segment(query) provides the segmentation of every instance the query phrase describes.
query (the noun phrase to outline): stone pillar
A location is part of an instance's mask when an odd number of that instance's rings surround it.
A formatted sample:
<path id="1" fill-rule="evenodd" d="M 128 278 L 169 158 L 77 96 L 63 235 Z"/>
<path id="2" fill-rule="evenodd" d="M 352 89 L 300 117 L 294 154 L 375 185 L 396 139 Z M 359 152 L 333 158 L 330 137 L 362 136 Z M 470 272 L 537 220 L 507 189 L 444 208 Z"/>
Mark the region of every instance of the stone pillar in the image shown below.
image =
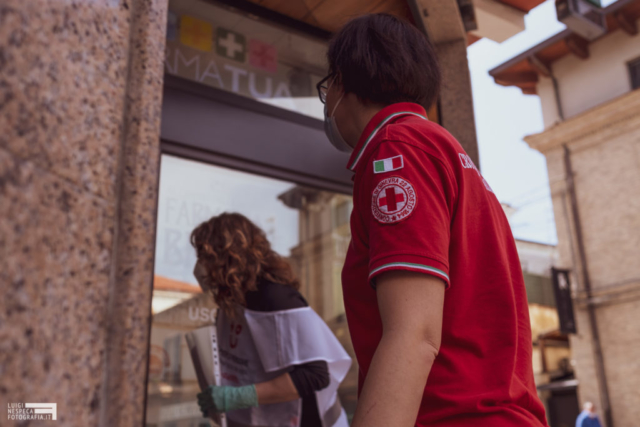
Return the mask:
<path id="1" fill-rule="evenodd" d="M 473 102 L 472 90 L 467 55 L 467 39 L 436 44 L 436 50 L 442 70 L 443 78 L 440 99 L 440 120 L 442 125 L 457 139 L 478 168 L 480 168 Z"/>
<path id="2" fill-rule="evenodd" d="M 4 0 L 0 6 L 0 212 L 0 280 L 4 294 L 0 301 L 0 401 L 9 403 L 46 402 L 57 403 L 57 421 L 64 426 L 131 426 L 143 424 L 146 368 L 153 269 L 154 240 L 159 157 L 159 124 L 161 103 L 166 12 L 166 0 L 75 1 Z M 28 425 L 28 422 L 2 421 L 3 425 Z"/>
<path id="3" fill-rule="evenodd" d="M 439 102 L 440 123 L 457 139 L 479 169 L 480 166 L 474 115 L 472 91 L 469 68 L 467 58 L 467 36 L 460 12 L 457 0 L 408 0 L 412 13 L 417 24 L 429 37 L 436 50 L 442 71 L 442 84 Z"/>

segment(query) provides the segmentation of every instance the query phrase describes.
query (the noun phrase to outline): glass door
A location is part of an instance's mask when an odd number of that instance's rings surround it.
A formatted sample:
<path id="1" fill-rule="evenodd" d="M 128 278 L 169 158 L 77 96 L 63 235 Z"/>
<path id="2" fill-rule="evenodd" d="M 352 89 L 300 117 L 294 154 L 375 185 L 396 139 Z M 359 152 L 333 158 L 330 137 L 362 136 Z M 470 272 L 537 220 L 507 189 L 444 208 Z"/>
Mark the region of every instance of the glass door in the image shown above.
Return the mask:
<path id="1" fill-rule="evenodd" d="M 341 291 L 340 274 L 350 237 L 348 221 L 352 205 L 351 196 L 298 185 L 294 183 L 164 154 L 162 158 L 158 209 L 155 270 L 153 297 L 146 417 L 147 426 L 164 427 L 196 427 L 213 425 L 212 421 L 202 418 L 195 399 L 199 388 L 184 336 L 189 331 L 213 323 L 216 306 L 211 296 L 202 293 L 192 273 L 197 256 L 189 241 L 191 230 L 212 216 L 225 212 L 237 212 L 246 216 L 265 231 L 274 249 L 288 259 L 301 283 L 301 292 L 315 311 L 327 322 L 354 360 L 351 370 L 340 390 L 341 402 L 350 416 L 354 409 L 357 383 L 357 368 L 346 325 Z"/>

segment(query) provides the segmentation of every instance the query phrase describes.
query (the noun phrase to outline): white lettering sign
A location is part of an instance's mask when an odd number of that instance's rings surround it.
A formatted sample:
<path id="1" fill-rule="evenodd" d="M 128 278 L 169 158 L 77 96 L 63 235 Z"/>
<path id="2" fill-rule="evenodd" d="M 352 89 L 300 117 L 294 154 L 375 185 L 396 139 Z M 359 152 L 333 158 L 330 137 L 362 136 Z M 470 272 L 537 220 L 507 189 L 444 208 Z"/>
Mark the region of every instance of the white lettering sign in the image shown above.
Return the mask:
<path id="1" fill-rule="evenodd" d="M 165 67 L 168 73 L 201 83 L 257 99 L 292 99 L 292 94 L 287 79 L 286 74 L 275 76 L 265 74 L 230 63 L 226 59 L 210 54 L 205 53 L 167 41 Z"/>

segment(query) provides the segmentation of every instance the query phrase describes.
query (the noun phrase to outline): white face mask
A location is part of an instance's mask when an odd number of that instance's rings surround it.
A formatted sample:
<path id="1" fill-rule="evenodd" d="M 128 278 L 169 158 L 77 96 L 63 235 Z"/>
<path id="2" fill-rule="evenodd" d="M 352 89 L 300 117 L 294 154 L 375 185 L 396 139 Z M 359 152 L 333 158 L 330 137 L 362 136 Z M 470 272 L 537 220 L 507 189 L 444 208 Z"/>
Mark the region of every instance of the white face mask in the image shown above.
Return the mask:
<path id="1" fill-rule="evenodd" d="M 349 153 L 353 151 L 353 147 L 350 146 L 343 138 L 338 129 L 334 115 L 337 108 L 344 95 L 342 95 L 337 102 L 333 109 L 331 117 L 329 117 L 326 102 L 324 108 L 324 130 L 327 137 L 333 146 L 340 151 Z M 327 88 L 330 89 L 331 85 Z"/>

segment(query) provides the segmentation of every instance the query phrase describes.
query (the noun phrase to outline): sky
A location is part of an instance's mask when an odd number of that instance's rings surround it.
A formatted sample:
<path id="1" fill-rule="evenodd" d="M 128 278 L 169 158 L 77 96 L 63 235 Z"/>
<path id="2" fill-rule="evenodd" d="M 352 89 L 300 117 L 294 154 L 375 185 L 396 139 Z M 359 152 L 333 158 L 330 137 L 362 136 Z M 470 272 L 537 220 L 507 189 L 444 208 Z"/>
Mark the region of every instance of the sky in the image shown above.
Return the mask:
<path id="1" fill-rule="evenodd" d="M 467 48 L 471 75 L 476 125 L 480 155 L 481 171 L 493 189 L 499 200 L 518 209 L 511 219 L 512 229 L 516 238 L 552 244 L 557 242 L 545 160 L 542 154 L 530 148 L 523 140 L 524 136 L 543 131 L 542 112 L 538 96 L 524 95 L 518 87 L 504 87 L 496 84 L 488 73 L 489 70 L 564 29 L 564 25 L 556 20 L 553 0 L 549 0 L 525 15 L 526 30 L 501 43 L 484 38 Z"/>
<path id="2" fill-rule="evenodd" d="M 529 148 L 523 140 L 524 136 L 544 131 L 540 99 L 534 95 L 525 95 L 516 87 L 504 87 L 496 84 L 488 73 L 489 70 L 563 30 L 565 26 L 557 20 L 553 0 L 548 0 L 525 15 L 526 30 L 501 43 L 497 43 L 485 38 L 468 47 L 468 56 L 474 101 L 474 109 L 480 156 L 481 171 L 500 200 L 518 209 L 511 219 L 512 230 L 516 238 L 544 243 L 556 244 L 557 240 L 548 182 L 545 158 L 542 154 Z M 602 5 L 607 6 L 616 0 L 602 0 Z"/>

